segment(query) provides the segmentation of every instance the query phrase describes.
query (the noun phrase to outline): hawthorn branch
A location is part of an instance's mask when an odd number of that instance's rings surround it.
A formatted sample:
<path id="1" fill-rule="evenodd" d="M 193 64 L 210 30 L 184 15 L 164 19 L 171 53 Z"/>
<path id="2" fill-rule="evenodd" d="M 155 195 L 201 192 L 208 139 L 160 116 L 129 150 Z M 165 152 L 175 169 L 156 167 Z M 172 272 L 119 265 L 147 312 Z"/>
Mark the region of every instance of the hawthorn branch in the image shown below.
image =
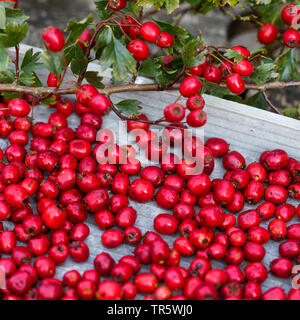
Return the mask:
<path id="1" fill-rule="evenodd" d="M 0 91 L 7 92 L 13 92 L 23 94 L 30 94 L 37 97 L 41 95 L 50 94 L 66 95 L 71 94 L 76 94 L 78 86 L 60 88 L 40 87 L 30 87 L 22 86 L 14 84 L 0 84 Z M 179 88 L 179 84 L 176 83 L 171 86 L 168 84 L 164 85 L 154 84 L 126 84 L 107 87 L 103 89 L 99 89 L 99 93 L 107 95 L 124 92 L 155 91 L 173 90 L 177 90 Z M 259 91 L 264 91 L 270 89 L 281 89 L 291 87 L 300 87 L 300 81 L 290 81 L 286 82 L 280 81 L 274 81 L 259 86 L 254 84 L 246 84 L 244 88 Z M 227 84 L 222 83 L 218 86 L 225 88 Z"/>
<path id="2" fill-rule="evenodd" d="M 17 46 L 19 45 L 15 46 L 15 50 L 16 54 L 15 59 L 15 69 L 16 71 L 15 82 L 18 83 L 19 79 L 20 72 L 19 67 L 19 46 Z"/>

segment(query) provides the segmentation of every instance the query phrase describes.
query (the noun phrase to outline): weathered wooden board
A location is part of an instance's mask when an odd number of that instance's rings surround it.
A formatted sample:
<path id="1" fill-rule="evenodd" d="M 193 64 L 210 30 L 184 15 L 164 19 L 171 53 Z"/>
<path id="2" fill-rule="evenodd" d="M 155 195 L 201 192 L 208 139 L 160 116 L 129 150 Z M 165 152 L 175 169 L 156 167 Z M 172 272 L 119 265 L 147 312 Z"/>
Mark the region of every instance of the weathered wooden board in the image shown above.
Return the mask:
<path id="1" fill-rule="evenodd" d="M 300 159 L 300 123 L 295 120 L 251 107 L 206 95 L 206 111 L 208 115 L 208 121 L 203 133 L 206 139 L 213 136 L 225 138 L 230 144 L 230 149 L 239 151 L 246 157 L 247 163 L 258 159 L 261 151 L 279 148 L 283 148 L 293 157 Z M 133 253 L 134 248 L 125 244 L 115 249 L 108 250 L 103 247 L 100 239 L 102 232 L 94 223 L 92 214 L 87 221 L 91 232 L 86 242 L 91 250 L 89 260 L 82 264 L 76 264 L 70 259 L 62 266 L 57 268 L 57 277 L 61 278 L 65 271 L 75 268 L 82 271 L 93 267 L 93 261 L 96 255 L 104 251 L 109 251 L 113 257 L 117 260 L 122 256 Z M 115 94 L 112 100 L 116 102 L 122 99 L 137 99 L 142 102 L 145 113 L 152 119 L 160 117 L 164 106 L 173 102 L 177 96 L 177 92 L 172 91 L 168 92 L 144 92 Z M 158 213 L 168 212 L 159 208 L 154 201 L 146 204 L 130 203 L 138 211 L 138 218 L 136 224 L 142 231 L 153 230 L 153 220 Z M 280 280 L 271 276 L 263 285 L 264 289 L 274 286 L 280 286 L 287 291 L 291 288 L 291 279 Z M 271 260 L 278 256 L 278 244 L 273 241 L 264 246 L 267 252 L 263 261 L 267 267 Z M 118 131 L 120 120 L 112 113 L 104 118 L 103 126 Z M 51 111 L 46 106 L 39 106 L 34 113 L 35 121 L 46 121 Z M 219 160 L 216 160 L 216 167 L 211 178 L 222 177 L 225 172 Z M 69 123 L 73 129 L 79 125 L 79 118 L 73 114 L 69 119 Z M 190 258 L 182 258 L 182 266 L 188 267 L 191 260 Z M 220 262 L 213 262 L 214 267 L 224 267 L 226 263 Z M 166 240 L 170 245 L 174 240 L 175 236 L 166 236 Z M 100 70 L 99 65 L 90 65 L 91 70 Z M 7 141 L 0 140 L 0 145 L 3 150 Z M 104 77 L 109 81 L 109 72 L 103 72 Z M 137 79 L 138 82 L 145 82 L 145 79 Z M 295 217 L 289 224 L 297 222 Z M 268 221 L 261 225 L 267 227 Z M 245 210 L 252 207 L 245 205 Z M 288 201 L 296 205 L 296 201 Z M 23 52 L 28 47 L 22 47 Z M 47 75 L 43 75 L 44 80 Z"/>

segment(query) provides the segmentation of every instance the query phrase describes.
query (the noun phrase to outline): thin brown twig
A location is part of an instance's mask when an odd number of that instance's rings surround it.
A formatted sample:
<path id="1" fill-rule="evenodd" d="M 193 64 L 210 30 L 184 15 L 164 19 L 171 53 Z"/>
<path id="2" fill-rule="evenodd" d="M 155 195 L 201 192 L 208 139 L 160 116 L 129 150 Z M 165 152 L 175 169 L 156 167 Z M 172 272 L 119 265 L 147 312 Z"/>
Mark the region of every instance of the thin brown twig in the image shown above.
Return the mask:
<path id="1" fill-rule="evenodd" d="M 262 92 L 265 99 L 268 104 L 276 113 L 281 114 L 282 114 L 278 108 L 273 104 L 267 95 L 265 91 Z"/>
<path id="2" fill-rule="evenodd" d="M 16 71 L 15 82 L 18 83 L 20 74 L 19 65 L 19 46 L 17 46 L 19 45 L 15 46 L 16 57 L 15 58 L 15 69 Z"/>

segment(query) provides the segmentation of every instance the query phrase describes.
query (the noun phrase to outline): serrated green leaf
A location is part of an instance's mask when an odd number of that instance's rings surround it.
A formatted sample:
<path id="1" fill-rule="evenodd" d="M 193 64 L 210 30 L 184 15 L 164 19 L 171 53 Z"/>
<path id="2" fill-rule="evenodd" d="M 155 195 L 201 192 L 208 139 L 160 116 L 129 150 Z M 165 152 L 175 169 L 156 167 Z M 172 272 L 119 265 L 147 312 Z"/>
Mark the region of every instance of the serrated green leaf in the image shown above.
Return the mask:
<path id="1" fill-rule="evenodd" d="M 74 42 L 82 33 L 93 21 L 93 17 L 91 13 L 88 17 L 78 22 L 74 20 L 71 20 L 68 24 L 66 30 L 68 32 L 70 32 L 66 40 L 66 45 L 70 45 L 69 44 Z"/>
<path id="2" fill-rule="evenodd" d="M 69 46 L 64 49 L 64 56 L 66 60 L 66 63 L 69 64 L 72 60 L 73 59 L 79 58 L 83 58 L 84 56 L 83 50 L 82 49 L 78 43 L 73 43 L 73 44 Z"/>
<path id="3" fill-rule="evenodd" d="M 276 66 L 272 63 L 264 63 L 255 68 L 255 69 L 251 76 L 251 78 L 257 85 L 261 85 L 265 83 L 268 80 L 273 79 L 278 77 L 278 74 L 274 71 Z"/>
<path id="4" fill-rule="evenodd" d="M 22 72 L 19 77 L 19 83 L 22 85 L 27 86 L 31 86 L 33 84 L 35 77 L 33 73 L 34 72 Z"/>
<path id="5" fill-rule="evenodd" d="M 53 105 L 57 103 L 57 99 L 55 95 L 52 95 L 52 96 L 46 99 L 42 100 L 42 103 L 45 105 Z"/>
<path id="6" fill-rule="evenodd" d="M 39 52 L 33 53 L 33 49 L 28 49 L 30 50 L 27 50 L 24 56 L 21 66 L 21 70 L 22 70 L 25 72 L 33 72 L 38 70 L 41 69 L 42 65 L 39 61 L 41 53 Z"/>
<path id="7" fill-rule="evenodd" d="M 100 59 L 100 63 L 106 68 L 111 67 L 113 68 L 113 79 L 117 81 L 122 81 L 129 77 L 128 71 L 136 75 L 136 62 L 125 46 L 117 39 L 113 37 L 111 42 L 105 47 L 103 51 Z"/>
<path id="8" fill-rule="evenodd" d="M 54 52 L 46 51 L 41 54 L 42 60 L 44 64 L 49 71 L 54 74 L 58 77 L 60 76 L 64 69 L 65 68 L 63 60 L 59 52 Z"/>
<path id="9" fill-rule="evenodd" d="M 12 76 L 9 72 L 5 71 L 4 72 L 0 72 L 0 82 L 7 84 L 12 83 L 13 83 L 15 79 L 14 76 Z"/>
<path id="10" fill-rule="evenodd" d="M 103 20 L 107 18 L 112 10 L 108 7 L 107 6 L 108 0 L 101 0 L 103 1 L 99 1 L 95 2 L 95 4 L 98 10 L 98 14 L 99 20 Z M 106 9 L 108 10 L 105 10 Z"/>
<path id="11" fill-rule="evenodd" d="M 6 12 L 5 8 L 1 7 L 0 8 L 0 29 L 4 29 L 6 26 Z"/>
<path id="12" fill-rule="evenodd" d="M 202 64 L 204 62 L 206 54 L 207 54 L 207 49 L 204 49 L 203 45 L 203 41 L 201 37 L 197 37 L 189 41 L 183 48 L 182 52 L 182 56 L 183 64 L 188 68 L 198 65 Z"/>
<path id="13" fill-rule="evenodd" d="M 132 115 L 137 116 L 139 112 L 139 107 L 141 104 L 141 102 L 137 100 L 132 99 L 128 99 L 126 100 L 120 101 L 119 103 L 115 104 L 116 107 L 127 114 L 128 115 Z"/>
<path id="14" fill-rule="evenodd" d="M 8 53 L 6 49 L 2 47 L 0 47 L 0 71 L 2 71 L 7 70 L 9 62 L 9 57 Z"/>
<path id="15" fill-rule="evenodd" d="M 12 24 L 8 24 L 4 30 L 4 31 L 5 32 L 0 34 L 0 45 L 3 47 L 7 48 L 16 46 L 26 37 L 28 29 L 28 24 L 26 23 L 21 23 L 23 24 L 16 25 Z"/>
<path id="16" fill-rule="evenodd" d="M 104 78 L 98 75 L 100 74 L 96 71 L 87 71 L 85 74 L 85 78 L 88 83 L 94 86 L 99 89 L 101 89 L 105 87 L 103 83 L 101 82 L 103 79 Z"/>
<path id="17" fill-rule="evenodd" d="M 140 66 L 139 71 L 140 74 L 150 78 L 154 78 L 158 77 L 161 72 L 160 69 L 161 69 L 161 65 L 157 60 L 153 59 L 147 59 L 143 61 Z"/>
<path id="18" fill-rule="evenodd" d="M 245 57 L 245 56 L 240 54 L 234 50 L 230 49 L 227 49 L 225 52 L 224 56 L 228 58 L 229 59 L 235 59 L 233 60 L 237 63 L 244 59 Z"/>
<path id="19" fill-rule="evenodd" d="M 71 69 L 74 74 L 79 75 L 85 72 L 86 69 L 88 65 L 88 59 L 85 57 L 80 57 L 82 58 L 77 58 L 72 60 L 71 65 Z"/>

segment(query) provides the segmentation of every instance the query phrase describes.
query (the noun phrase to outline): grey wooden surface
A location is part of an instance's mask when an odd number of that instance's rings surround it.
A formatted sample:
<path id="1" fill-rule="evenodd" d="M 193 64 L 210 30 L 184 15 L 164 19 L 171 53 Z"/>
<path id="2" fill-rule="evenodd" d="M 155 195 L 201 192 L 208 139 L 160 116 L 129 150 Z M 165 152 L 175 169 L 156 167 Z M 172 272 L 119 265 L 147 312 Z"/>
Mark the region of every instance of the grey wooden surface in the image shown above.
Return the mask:
<path id="1" fill-rule="evenodd" d="M 251 107 L 206 95 L 206 105 L 205 110 L 208 116 L 208 121 L 202 133 L 206 138 L 213 137 L 222 137 L 230 143 L 230 150 L 237 150 L 244 155 L 248 163 L 259 159 L 261 151 L 279 148 L 283 148 L 293 157 L 300 159 L 299 143 L 300 139 L 300 123 L 295 120 Z M 69 258 L 63 266 L 58 267 L 56 277 L 60 278 L 67 270 L 76 269 L 82 271 L 93 268 L 93 261 L 96 255 L 104 251 L 109 252 L 116 261 L 126 254 L 133 254 L 134 248 L 124 244 L 114 249 L 107 249 L 102 246 L 101 241 L 102 232 L 95 224 L 91 213 L 87 221 L 90 228 L 90 234 L 86 241 L 91 250 L 89 260 L 81 264 L 75 263 Z M 125 93 L 115 94 L 112 98 L 114 102 L 124 99 L 137 99 L 141 101 L 145 113 L 152 119 L 156 119 L 161 116 L 163 107 L 173 102 L 179 94 L 174 91 L 168 92 L 151 92 Z M 136 209 L 138 214 L 136 225 L 144 232 L 153 229 L 153 220 L 157 214 L 170 211 L 160 209 L 154 201 L 146 204 L 140 204 L 130 201 L 130 205 Z M 291 287 L 291 279 L 281 280 L 270 275 L 268 279 L 262 285 L 264 290 L 274 286 L 280 286 L 287 292 Z M 279 256 L 278 249 L 278 243 L 271 241 L 265 245 L 266 253 L 263 263 L 268 267 L 271 260 Z M 119 131 L 120 120 L 112 113 L 103 118 L 103 127 Z M 52 110 L 44 106 L 38 106 L 34 112 L 34 122 L 47 121 L 48 117 Z M 219 159 L 217 160 L 215 169 L 210 178 L 222 177 L 225 172 Z M 68 117 L 69 124 L 72 128 L 76 128 L 81 120 L 75 115 Z M 181 266 L 188 267 L 193 258 L 181 258 Z M 212 265 L 216 268 L 224 268 L 226 263 L 213 261 Z M 177 236 L 164 236 L 165 240 L 171 245 Z M 3 151 L 7 144 L 5 140 L 0 140 L 0 146 Z M 99 70 L 99 66 L 91 65 L 90 70 Z M 109 72 L 102 72 L 109 83 Z M 288 225 L 299 222 L 295 217 Z M 261 223 L 262 227 L 267 227 L 269 221 Z M 13 224 L 5 223 L 7 227 L 11 228 Z M 297 201 L 288 201 L 297 206 Z M 144 79 L 138 79 L 137 82 L 144 82 Z M 246 205 L 244 210 L 253 207 Z M 247 262 L 243 262 L 242 267 L 246 266 Z M 149 270 L 146 265 L 143 270 Z M 28 48 L 23 46 L 23 51 Z M 125 128 L 121 122 L 121 127 Z"/>

